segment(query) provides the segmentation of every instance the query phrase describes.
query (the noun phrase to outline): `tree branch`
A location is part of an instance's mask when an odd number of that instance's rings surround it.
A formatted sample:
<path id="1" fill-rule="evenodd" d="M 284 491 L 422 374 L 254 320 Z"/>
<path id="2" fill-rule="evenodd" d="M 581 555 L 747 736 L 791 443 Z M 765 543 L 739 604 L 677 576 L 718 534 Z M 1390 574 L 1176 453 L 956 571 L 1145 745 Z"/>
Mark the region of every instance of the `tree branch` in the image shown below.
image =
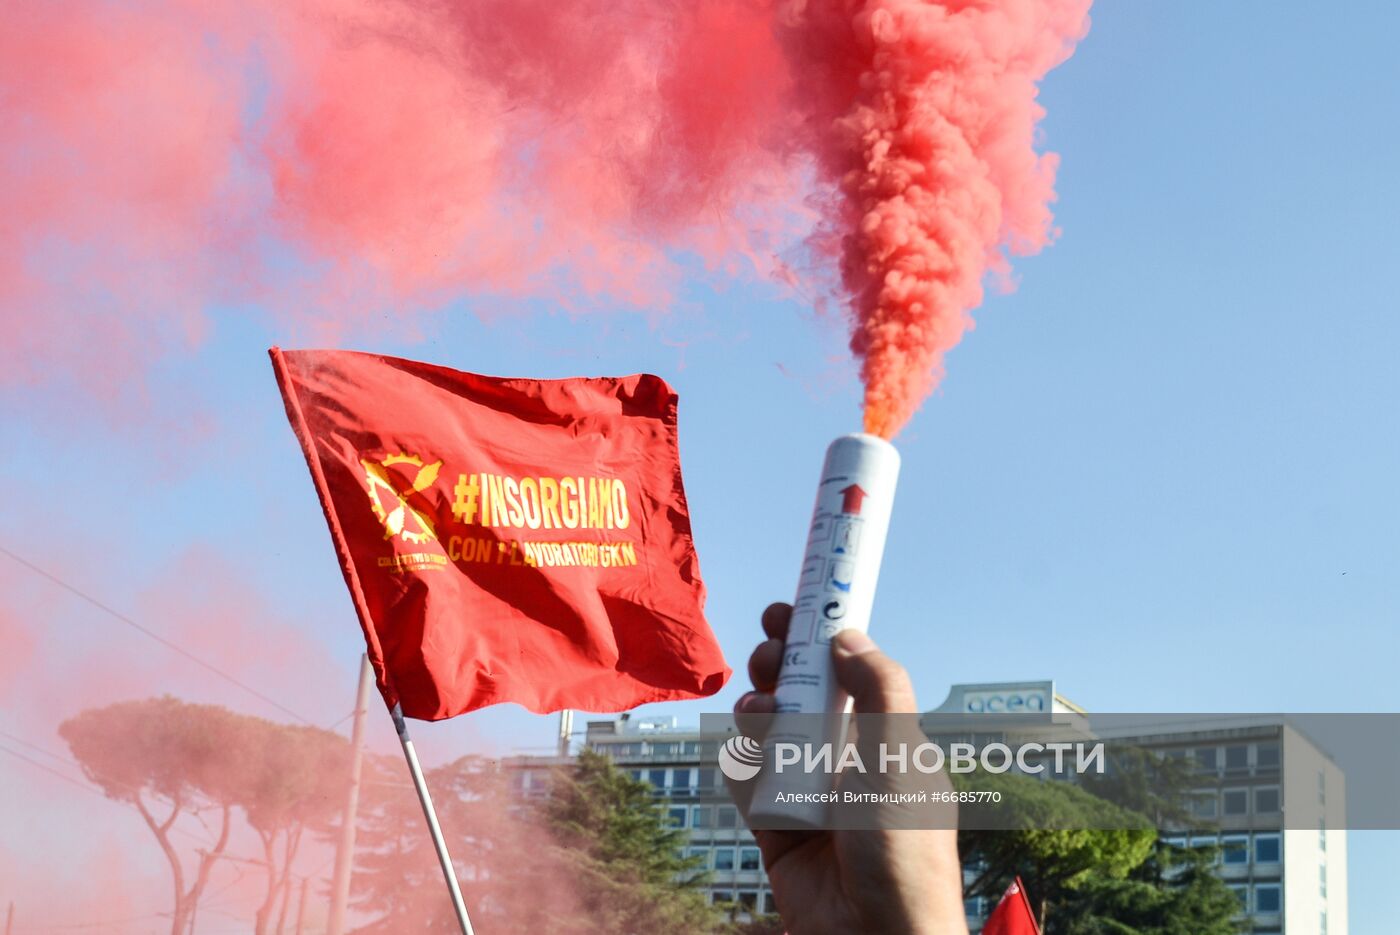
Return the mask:
<path id="1" fill-rule="evenodd" d="M 207 881 L 209 871 L 225 850 L 230 836 L 232 806 L 227 804 L 222 807 L 222 816 L 220 833 L 213 849 L 209 851 L 203 852 L 197 881 L 191 891 L 192 897 L 197 898 Z"/>
<path id="2" fill-rule="evenodd" d="M 169 831 L 178 817 L 182 809 L 183 803 L 181 796 L 177 793 L 171 800 L 172 809 L 168 818 L 161 824 L 160 829 L 162 835 Z"/>
<path id="3" fill-rule="evenodd" d="M 177 930 L 184 918 L 184 882 L 183 867 L 178 854 L 169 840 L 168 831 L 178 814 L 179 808 L 177 799 L 175 809 L 169 819 L 162 823 L 158 823 L 147 807 L 138 790 L 134 795 L 133 802 L 147 825 L 156 837 L 171 867 L 174 886 L 175 904 L 173 908 L 174 929 Z"/>

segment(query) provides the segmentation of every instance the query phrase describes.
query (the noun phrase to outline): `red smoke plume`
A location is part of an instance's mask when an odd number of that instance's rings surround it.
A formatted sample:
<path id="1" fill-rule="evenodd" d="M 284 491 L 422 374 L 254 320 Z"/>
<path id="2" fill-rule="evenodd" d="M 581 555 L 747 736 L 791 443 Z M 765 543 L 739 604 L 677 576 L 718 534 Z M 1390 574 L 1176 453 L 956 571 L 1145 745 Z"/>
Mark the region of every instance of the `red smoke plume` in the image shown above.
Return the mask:
<path id="1" fill-rule="evenodd" d="M 1033 132 L 1043 110 L 1036 102 L 1036 82 L 1069 55 L 1087 28 L 1090 0 L 868 0 L 798 3 L 787 35 L 804 94 L 811 95 L 810 136 L 822 171 L 837 193 L 825 219 L 840 239 L 842 279 L 854 314 L 852 349 L 863 361 L 866 430 L 888 438 L 899 430 L 942 375 L 942 357 L 972 324 L 968 312 L 980 303 L 985 272 L 1006 267 L 1004 248 L 1023 254 L 1039 250 L 1050 238 L 1056 156 L 1036 154 Z"/>
<path id="2" fill-rule="evenodd" d="M 1067 55 L 1086 27 L 1087 0 L 475 0 L 134 0 L 130 2 L 14 0 L 0 24 L 0 317 L 0 384 L 75 379 L 103 398 L 164 354 L 200 341 L 211 303 L 253 303 L 301 323 L 365 323 L 387 308 L 434 307 L 464 293 L 666 305 L 677 277 L 676 251 L 693 251 L 712 264 L 773 255 L 813 234 L 803 200 L 816 176 L 822 220 L 808 244 L 839 254 L 844 296 L 854 312 L 852 345 L 864 364 L 869 429 L 893 435 L 937 379 L 942 355 L 966 329 L 986 271 L 1005 267 L 1005 251 L 1032 252 L 1049 239 L 1054 157 L 1035 153 L 1036 81 Z"/>

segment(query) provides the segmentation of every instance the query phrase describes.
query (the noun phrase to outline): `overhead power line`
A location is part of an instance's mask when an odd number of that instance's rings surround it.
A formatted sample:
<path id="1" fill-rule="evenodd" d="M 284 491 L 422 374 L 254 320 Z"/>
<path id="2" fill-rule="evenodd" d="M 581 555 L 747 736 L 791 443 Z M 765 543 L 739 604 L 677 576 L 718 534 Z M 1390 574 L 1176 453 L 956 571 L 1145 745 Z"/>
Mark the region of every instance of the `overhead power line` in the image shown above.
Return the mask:
<path id="1" fill-rule="evenodd" d="M 88 785 L 81 780 L 71 776 L 25 754 L 0 744 L 0 752 L 6 753 L 33 766 L 74 785 L 86 792 L 104 798 L 107 798 L 100 790 Z"/>
<path id="2" fill-rule="evenodd" d="M 313 725 L 312 721 L 234 676 L 141 624 L 133 619 L 1 545 L 0 553 L 118 621 L 132 628 L 182 657 L 194 663 L 263 702 L 304 724 Z"/>

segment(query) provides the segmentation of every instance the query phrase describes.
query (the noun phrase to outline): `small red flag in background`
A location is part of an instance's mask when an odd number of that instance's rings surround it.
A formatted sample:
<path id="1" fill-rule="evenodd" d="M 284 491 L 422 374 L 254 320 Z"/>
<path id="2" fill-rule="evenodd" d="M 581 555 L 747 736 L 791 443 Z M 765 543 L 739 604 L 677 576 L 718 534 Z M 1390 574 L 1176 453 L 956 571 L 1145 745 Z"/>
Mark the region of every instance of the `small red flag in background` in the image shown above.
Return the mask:
<path id="1" fill-rule="evenodd" d="M 982 935 L 1039 935 L 1039 929 L 1019 876 L 1009 887 L 981 930 Z"/>
<path id="2" fill-rule="evenodd" d="M 707 696 L 719 690 L 731 673 L 702 614 L 704 591 L 694 550 L 678 455 L 675 392 L 659 377 L 540 380 L 485 377 L 386 356 L 340 351 L 280 351 L 269 351 L 292 426 L 301 442 L 368 645 L 368 653 L 387 705 L 401 704 L 406 716 L 434 721 L 507 700 L 541 713 L 568 707 L 597 711 L 623 710 L 647 702 Z"/>

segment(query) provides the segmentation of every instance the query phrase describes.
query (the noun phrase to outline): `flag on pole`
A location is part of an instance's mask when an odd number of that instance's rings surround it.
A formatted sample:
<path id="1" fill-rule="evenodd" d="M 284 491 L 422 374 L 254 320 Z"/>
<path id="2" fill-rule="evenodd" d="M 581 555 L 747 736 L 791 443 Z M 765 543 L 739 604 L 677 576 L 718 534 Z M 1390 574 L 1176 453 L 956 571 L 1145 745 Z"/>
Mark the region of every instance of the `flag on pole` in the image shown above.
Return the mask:
<path id="1" fill-rule="evenodd" d="M 1011 884 L 981 930 L 982 935 L 1039 935 L 1039 928 L 1024 890 L 1021 880 L 1018 876 Z"/>
<path id="2" fill-rule="evenodd" d="M 678 459 L 676 393 L 656 376 L 553 380 L 486 377 L 392 357 L 341 351 L 282 351 L 273 347 L 270 355 L 291 423 L 306 457 L 386 704 L 412 717 L 434 721 L 507 700 L 541 713 L 567 708 L 612 712 L 655 701 L 709 696 L 721 688 L 731 673 L 702 614 L 704 597 Z"/>

